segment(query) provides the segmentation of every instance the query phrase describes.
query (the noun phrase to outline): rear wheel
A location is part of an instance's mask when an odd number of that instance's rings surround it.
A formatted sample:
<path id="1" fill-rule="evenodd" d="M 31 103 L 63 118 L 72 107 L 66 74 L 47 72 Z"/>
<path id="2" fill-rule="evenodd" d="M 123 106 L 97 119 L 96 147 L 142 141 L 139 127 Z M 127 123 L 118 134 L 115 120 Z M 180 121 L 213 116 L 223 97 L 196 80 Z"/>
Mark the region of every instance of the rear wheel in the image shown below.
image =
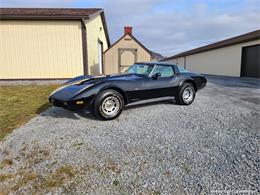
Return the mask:
<path id="1" fill-rule="evenodd" d="M 192 103 L 195 98 L 195 94 L 196 96 L 194 85 L 191 83 L 184 83 L 180 88 L 176 97 L 176 102 L 181 105 L 188 105 Z"/>
<path id="2" fill-rule="evenodd" d="M 97 117 L 103 120 L 111 120 L 117 118 L 121 113 L 124 107 L 124 100 L 122 96 L 118 91 L 114 90 L 106 90 L 104 91 L 103 91 L 97 95 L 94 105 L 94 112 Z"/>

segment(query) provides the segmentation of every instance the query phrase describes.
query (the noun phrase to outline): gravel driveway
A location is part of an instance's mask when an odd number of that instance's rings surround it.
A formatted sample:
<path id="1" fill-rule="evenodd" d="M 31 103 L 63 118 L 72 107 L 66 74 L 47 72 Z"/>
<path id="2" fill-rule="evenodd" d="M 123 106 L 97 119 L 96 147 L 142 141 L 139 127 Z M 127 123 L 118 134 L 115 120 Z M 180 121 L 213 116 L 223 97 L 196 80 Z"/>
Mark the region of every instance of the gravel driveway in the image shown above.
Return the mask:
<path id="1" fill-rule="evenodd" d="M 259 173 L 259 119 L 260 106 L 259 101 L 260 93 L 259 80 L 253 79 L 247 79 L 210 77 L 206 88 L 198 92 L 195 100 L 191 106 L 182 106 L 166 101 L 129 106 L 116 121 L 99 121 L 88 114 L 76 113 L 58 108 L 51 108 L 12 133 L 0 144 L 0 190 L 25 193 L 42 192 L 69 193 L 119 194 L 194 194 L 259 193 L 260 180 Z"/>

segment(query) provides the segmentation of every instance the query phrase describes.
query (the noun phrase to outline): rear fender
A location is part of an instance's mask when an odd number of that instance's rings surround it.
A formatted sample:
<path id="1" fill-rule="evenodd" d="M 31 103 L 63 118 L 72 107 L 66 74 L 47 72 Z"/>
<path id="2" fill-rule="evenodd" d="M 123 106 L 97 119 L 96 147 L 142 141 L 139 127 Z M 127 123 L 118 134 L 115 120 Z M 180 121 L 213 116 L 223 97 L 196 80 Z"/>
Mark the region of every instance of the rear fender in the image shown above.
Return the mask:
<path id="1" fill-rule="evenodd" d="M 180 82 L 179 87 L 183 85 L 183 83 L 188 82 L 188 83 L 192 83 L 193 84 L 195 88 L 195 92 L 197 92 L 198 88 L 197 89 L 197 84 L 196 83 L 193 79 L 189 78 L 190 79 L 186 79 Z"/>

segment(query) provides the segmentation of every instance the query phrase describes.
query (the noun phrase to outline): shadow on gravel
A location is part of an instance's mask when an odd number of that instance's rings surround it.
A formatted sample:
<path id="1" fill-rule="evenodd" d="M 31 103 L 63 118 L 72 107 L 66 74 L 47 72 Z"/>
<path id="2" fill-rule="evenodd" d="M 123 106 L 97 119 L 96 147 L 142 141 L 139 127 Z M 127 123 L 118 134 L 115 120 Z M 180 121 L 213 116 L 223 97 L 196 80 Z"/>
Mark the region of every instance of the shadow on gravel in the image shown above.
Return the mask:
<path id="1" fill-rule="evenodd" d="M 243 87 L 255 89 L 260 89 L 260 79 L 248 78 L 244 78 L 226 77 L 222 76 L 224 77 L 207 76 L 208 83 L 209 82 L 218 85 L 220 85 L 228 87 Z"/>
<path id="2" fill-rule="evenodd" d="M 80 120 L 78 119 L 84 118 L 97 121 L 100 120 L 96 118 L 93 114 L 89 112 L 79 111 L 66 110 L 66 109 L 54 107 L 52 106 L 47 110 L 43 112 L 39 112 L 43 109 L 41 108 L 40 107 L 37 111 L 38 114 L 42 116 L 46 116 L 56 118 L 66 118 L 76 120 Z M 162 104 L 168 104 L 175 105 L 175 102 L 176 101 L 167 99 L 168 100 L 152 101 L 144 101 L 132 104 L 126 106 L 124 110 L 128 110 L 141 108 L 144 107 L 157 105 Z"/>
<path id="3" fill-rule="evenodd" d="M 127 105 L 125 108 L 125 110 L 129 110 L 143 107 L 151 106 L 161 104 L 169 104 L 174 105 L 177 103 L 173 100 L 170 100 L 169 99 L 165 100 L 156 101 L 142 102 L 144 101 L 136 103 Z"/>
<path id="4" fill-rule="evenodd" d="M 46 110 L 50 105 L 50 103 L 46 103 L 42 105 L 36 110 L 35 114 L 39 114 Z"/>
<path id="5" fill-rule="evenodd" d="M 43 112 L 39 113 L 39 115 L 44 116 L 56 118 L 65 118 L 69 119 L 78 120 L 82 118 L 82 117 L 85 118 L 93 120 L 98 120 L 90 113 L 81 111 L 77 111 L 67 110 L 65 109 L 52 106 L 47 110 Z"/>

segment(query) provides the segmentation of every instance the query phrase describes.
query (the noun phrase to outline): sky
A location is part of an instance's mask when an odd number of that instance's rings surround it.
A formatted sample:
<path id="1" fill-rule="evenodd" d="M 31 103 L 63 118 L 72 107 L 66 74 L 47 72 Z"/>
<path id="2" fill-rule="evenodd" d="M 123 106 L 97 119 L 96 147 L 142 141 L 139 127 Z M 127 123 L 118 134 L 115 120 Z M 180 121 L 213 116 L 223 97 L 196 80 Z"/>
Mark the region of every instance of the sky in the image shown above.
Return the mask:
<path id="1" fill-rule="evenodd" d="M 149 49 L 156 52 L 160 53 L 165 56 L 171 56 L 181 52 L 228 38 L 252 31 L 260 29 L 260 0 L 0 0 L 0 7 L 41 7 L 89 8 L 95 7 L 104 9 L 110 38 L 112 44 L 123 35 L 123 27 L 129 25 L 133 27 L 133 35 Z"/>

